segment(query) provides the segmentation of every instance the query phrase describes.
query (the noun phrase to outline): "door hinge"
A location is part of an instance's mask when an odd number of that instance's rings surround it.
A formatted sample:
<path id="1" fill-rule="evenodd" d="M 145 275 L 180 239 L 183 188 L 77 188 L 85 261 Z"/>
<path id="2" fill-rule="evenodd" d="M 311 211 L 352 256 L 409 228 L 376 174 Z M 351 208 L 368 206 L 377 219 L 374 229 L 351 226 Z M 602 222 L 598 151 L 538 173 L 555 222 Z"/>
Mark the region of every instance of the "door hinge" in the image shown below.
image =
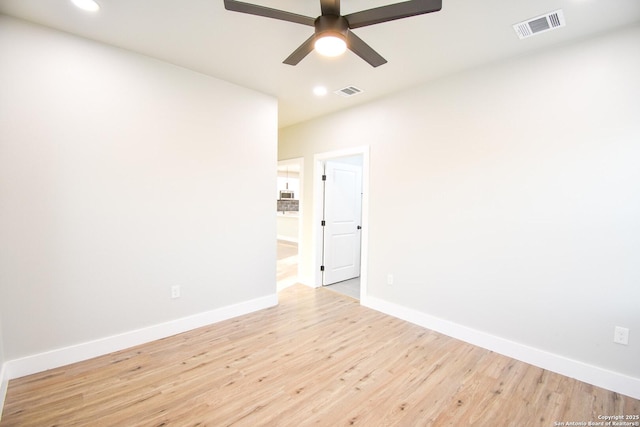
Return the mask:
<path id="1" fill-rule="evenodd" d="M 326 181 L 327 177 L 324 173 L 322 176 L 322 181 Z"/>
<path id="2" fill-rule="evenodd" d="M 325 270 L 325 266 L 323 265 L 321 266 L 320 267 L 320 271 L 324 271 Z"/>
<path id="3" fill-rule="evenodd" d="M 326 226 L 326 224 L 325 220 L 322 220 L 321 222 L 321 226 L 324 226 L 322 227 Z"/>

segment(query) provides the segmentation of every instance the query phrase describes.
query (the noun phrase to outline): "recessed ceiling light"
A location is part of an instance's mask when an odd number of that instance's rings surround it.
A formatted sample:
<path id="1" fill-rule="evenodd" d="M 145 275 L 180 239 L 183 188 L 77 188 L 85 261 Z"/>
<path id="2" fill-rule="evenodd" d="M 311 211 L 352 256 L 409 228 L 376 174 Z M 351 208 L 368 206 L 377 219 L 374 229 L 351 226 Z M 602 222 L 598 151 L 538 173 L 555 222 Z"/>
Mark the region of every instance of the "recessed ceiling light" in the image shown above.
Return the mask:
<path id="1" fill-rule="evenodd" d="M 317 86 L 313 88 L 313 93 L 317 96 L 325 96 L 328 92 L 327 88 L 323 86 Z"/>
<path id="2" fill-rule="evenodd" d="M 71 0 L 73 4 L 79 8 L 84 10 L 86 11 L 95 12 L 99 10 L 100 8 L 99 4 L 94 0 Z"/>

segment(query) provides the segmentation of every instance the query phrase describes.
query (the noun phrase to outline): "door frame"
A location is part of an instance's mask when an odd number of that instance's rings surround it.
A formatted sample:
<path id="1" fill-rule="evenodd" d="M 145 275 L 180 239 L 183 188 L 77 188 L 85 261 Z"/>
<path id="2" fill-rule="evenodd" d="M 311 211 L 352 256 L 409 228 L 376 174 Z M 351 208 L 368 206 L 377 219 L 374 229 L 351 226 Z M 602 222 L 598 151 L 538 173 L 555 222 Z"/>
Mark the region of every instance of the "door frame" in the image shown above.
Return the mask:
<path id="1" fill-rule="evenodd" d="M 314 255 L 313 257 L 314 287 L 322 287 L 322 273 L 320 269 L 323 255 L 323 230 L 321 224 L 323 218 L 324 202 L 322 175 L 325 161 L 346 157 L 362 155 L 362 221 L 360 267 L 360 304 L 365 299 L 367 294 L 368 272 L 369 212 L 369 194 L 370 146 L 360 146 L 340 150 L 314 154 L 313 167 L 313 203 L 314 207 L 313 218 Z"/>

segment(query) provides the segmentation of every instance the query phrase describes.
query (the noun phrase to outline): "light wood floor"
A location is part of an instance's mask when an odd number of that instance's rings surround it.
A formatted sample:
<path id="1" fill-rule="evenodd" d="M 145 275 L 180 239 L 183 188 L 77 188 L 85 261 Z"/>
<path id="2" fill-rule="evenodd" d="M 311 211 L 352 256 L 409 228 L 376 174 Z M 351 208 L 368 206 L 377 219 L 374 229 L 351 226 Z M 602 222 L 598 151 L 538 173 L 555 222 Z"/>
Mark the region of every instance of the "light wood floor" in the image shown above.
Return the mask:
<path id="1" fill-rule="evenodd" d="M 461 342 L 360 306 L 357 301 L 327 290 L 294 285 L 281 291 L 279 306 L 92 360 L 10 381 L 1 426 L 232 426 L 518 426 L 555 426 L 554 422 L 597 421 L 598 415 L 640 414 L 640 401 L 582 383 Z"/>

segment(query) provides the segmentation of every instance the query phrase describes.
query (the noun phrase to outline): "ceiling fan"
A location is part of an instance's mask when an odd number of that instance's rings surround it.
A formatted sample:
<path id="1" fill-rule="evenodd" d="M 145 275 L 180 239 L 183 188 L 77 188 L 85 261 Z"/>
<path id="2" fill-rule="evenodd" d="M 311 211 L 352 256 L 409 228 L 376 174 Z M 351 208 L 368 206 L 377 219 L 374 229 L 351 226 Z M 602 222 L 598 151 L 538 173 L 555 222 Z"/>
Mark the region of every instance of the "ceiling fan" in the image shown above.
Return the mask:
<path id="1" fill-rule="evenodd" d="M 315 33 L 282 62 L 289 65 L 296 65 L 314 49 L 325 56 L 338 56 L 348 48 L 372 66 L 377 67 L 386 63 L 385 59 L 366 43 L 351 31 L 353 29 L 404 18 L 439 11 L 442 7 L 442 0 L 411 0 L 361 11 L 345 15 L 340 15 L 340 0 L 320 0 L 321 15 L 315 18 L 253 4 L 232 0 L 224 0 L 224 5 L 227 10 L 261 16 L 300 24 L 315 27 Z"/>

